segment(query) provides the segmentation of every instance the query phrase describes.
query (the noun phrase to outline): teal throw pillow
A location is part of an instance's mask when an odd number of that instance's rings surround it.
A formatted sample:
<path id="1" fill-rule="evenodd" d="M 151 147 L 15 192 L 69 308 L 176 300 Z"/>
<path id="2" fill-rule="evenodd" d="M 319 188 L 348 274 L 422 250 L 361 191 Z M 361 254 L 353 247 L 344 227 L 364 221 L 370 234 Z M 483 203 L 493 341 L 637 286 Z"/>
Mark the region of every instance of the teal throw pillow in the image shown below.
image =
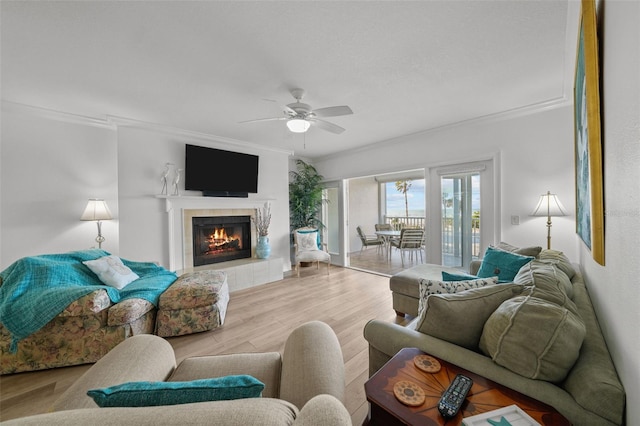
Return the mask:
<path id="1" fill-rule="evenodd" d="M 495 248 L 490 246 L 487 250 L 484 256 L 477 277 L 486 278 L 494 276 L 498 276 L 499 282 L 512 282 L 521 267 L 532 261 L 534 257 L 521 255 Z"/>
<path id="2" fill-rule="evenodd" d="M 460 281 L 475 280 L 479 278 L 479 277 L 474 275 L 463 273 L 451 273 L 444 271 L 442 271 L 442 280 L 445 281 Z"/>
<path id="3" fill-rule="evenodd" d="M 101 407 L 137 407 L 171 405 L 211 401 L 260 397 L 265 385 L 250 375 L 236 375 L 223 377 L 182 382 L 128 382 L 110 387 L 90 390 L 86 393 Z"/>

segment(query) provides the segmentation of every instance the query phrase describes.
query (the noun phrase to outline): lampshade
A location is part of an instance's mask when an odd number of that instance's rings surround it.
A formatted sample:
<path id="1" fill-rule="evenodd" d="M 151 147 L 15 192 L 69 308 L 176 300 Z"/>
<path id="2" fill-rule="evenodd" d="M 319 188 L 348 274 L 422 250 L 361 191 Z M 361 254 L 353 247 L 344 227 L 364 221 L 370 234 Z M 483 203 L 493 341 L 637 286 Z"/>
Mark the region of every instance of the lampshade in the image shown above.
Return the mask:
<path id="1" fill-rule="evenodd" d="M 302 119 L 298 118 L 295 118 L 288 120 L 286 124 L 290 131 L 296 133 L 302 133 L 306 132 L 309 128 L 311 124 L 309 121 Z"/>
<path id="2" fill-rule="evenodd" d="M 106 203 L 103 199 L 89 199 L 86 208 L 81 216 L 80 220 L 85 221 L 90 221 L 111 220 L 112 216 L 110 211 Z"/>
<path id="3" fill-rule="evenodd" d="M 556 194 L 551 194 L 549 190 L 547 193 L 540 196 L 538 203 L 535 208 L 531 214 L 531 216 L 564 216 L 567 214 L 564 207 L 558 198 Z"/>

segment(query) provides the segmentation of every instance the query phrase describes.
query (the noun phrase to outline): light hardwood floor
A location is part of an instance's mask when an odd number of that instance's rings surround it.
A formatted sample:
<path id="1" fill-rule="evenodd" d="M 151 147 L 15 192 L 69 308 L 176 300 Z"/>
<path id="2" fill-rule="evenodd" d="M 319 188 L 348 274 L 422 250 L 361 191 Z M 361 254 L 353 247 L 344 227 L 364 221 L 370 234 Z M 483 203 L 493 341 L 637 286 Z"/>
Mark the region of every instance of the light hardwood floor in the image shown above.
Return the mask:
<path id="1" fill-rule="evenodd" d="M 366 416 L 368 409 L 364 391 L 364 384 L 368 377 L 368 347 L 363 335 L 363 328 L 367 321 L 374 318 L 404 325 L 409 320 L 397 317 L 392 309 L 388 277 L 334 266 L 327 277 L 326 269 L 302 268 L 300 278 L 292 276 L 280 281 L 232 293 L 224 326 L 212 331 L 167 339 L 174 348 L 179 362 L 185 357 L 246 352 L 283 351 L 285 338 L 295 326 L 311 320 L 325 321 L 336 332 L 342 348 L 345 365 L 346 381 L 346 406 L 351 414 L 354 425 L 361 425 Z M 50 404 L 91 365 L 85 365 L 32 372 L 0 376 L 0 421 L 45 412 Z"/>

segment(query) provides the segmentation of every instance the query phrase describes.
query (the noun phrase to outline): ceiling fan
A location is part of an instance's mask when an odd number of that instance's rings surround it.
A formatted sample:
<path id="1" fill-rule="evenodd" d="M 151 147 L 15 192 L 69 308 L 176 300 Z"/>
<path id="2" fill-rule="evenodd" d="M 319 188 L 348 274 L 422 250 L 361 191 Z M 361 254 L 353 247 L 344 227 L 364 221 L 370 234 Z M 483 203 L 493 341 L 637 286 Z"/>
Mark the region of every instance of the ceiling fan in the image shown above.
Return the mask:
<path id="1" fill-rule="evenodd" d="M 319 118 L 340 116 L 354 114 L 349 106 L 339 106 L 327 107 L 314 110 L 310 105 L 301 102 L 305 94 L 303 89 L 296 88 L 289 91 L 296 101 L 283 107 L 284 116 L 244 121 L 240 123 L 286 120 L 287 127 L 294 133 L 305 133 L 312 125 L 336 134 L 340 134 L 346 130 L 337 125 Z"/>

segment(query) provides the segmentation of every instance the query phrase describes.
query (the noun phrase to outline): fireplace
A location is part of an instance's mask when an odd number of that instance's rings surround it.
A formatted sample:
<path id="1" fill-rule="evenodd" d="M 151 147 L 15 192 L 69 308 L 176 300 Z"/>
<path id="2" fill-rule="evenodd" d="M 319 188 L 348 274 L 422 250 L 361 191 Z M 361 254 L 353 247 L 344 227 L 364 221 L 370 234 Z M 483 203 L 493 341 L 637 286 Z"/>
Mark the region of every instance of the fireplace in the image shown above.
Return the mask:
<path id="1" fill-rule="evenodd" d="M 197 266 L 251 257 L 251 225 L 250 216 L 214 216 L 210 217 L 192 217 L 193 266 Z"/>

